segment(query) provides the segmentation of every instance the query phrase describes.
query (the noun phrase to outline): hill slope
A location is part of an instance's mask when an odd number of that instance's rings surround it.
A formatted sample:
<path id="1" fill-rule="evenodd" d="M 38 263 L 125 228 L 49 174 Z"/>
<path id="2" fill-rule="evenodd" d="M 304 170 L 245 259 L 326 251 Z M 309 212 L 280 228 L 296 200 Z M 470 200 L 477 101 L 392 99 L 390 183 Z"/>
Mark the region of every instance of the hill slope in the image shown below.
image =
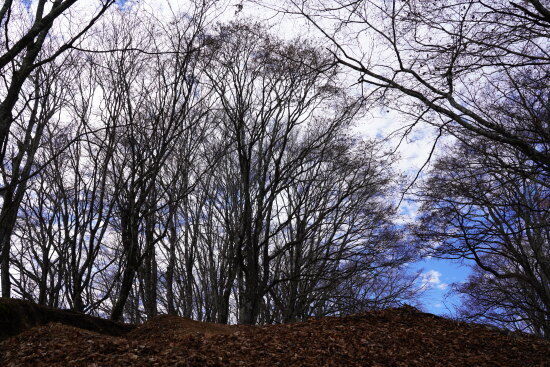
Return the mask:
<path id="1" fill-rule="evenodd" d="M 36 326 L 0 343 L 0 366 L 259 366 L 495 366 L 549 366 L 550 342 L 524 335 L 508 334 L 479 325 L 471 325 L 457 322 L 421 312 L 408 307 L 343 317 L 330 317 L 299 323 L 265 326 L 233 326 L 203 323 L 172 316 L 160 316 L 121 336 L 113 336 L 58 323 Z"/>

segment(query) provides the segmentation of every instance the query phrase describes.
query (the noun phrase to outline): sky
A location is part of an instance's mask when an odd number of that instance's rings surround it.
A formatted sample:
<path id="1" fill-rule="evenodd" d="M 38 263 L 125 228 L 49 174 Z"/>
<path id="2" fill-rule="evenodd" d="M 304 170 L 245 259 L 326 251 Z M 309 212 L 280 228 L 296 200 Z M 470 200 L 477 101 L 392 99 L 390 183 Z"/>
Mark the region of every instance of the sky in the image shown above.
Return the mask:
<path id="1" fill-rule="evenodd" d="M 419 281 L 425 290 L 420 298 L 423 310 L 430 313 L 441 315 L 454 316 L 456 308 L 460 303 L 460 297 L 452 292 L 452 285 L 464 282 L 470 273 L 470 267 L 455 260 L 446 260 L 434 258 L 430 258 L 410 264 L 410 271 L 415 272 L 422 272 Z M 401 159 L 397 162 L 397 169 L 406 174 L 405 187 L 413 180 L 419 170 L 428 158 L 434 139 L 434 133 L 426 129 L 420 129 L 412 133 L 410 138 L 404 140 L 398 150 Z M 403 118 L 394 112 L 387 112 L 381 109 L 376 109 L 358 122 L 357 127 L 362 134 L 369 137 L 384 138 L 403 125 Z M 399 213 L 404 223 L 415 223 L 418 205 L 405 196 L 399 207 Z M 393 148 L 398 145 L 395 139 L 389 144 Z"/>
<path id="2" fill-rule="evenodd" d="M 452 285 L 464 282 L 470 273 L 470 267 L 455 260 L 450 260 L 430 258 L 410 264 L 410 271 L 415 272 L 422 272 L 419 281 L 425 290 L 420 298 L 423 310 L 430 313 L 440 315 L 455 316 L 456 307 L 460 304 L 460 297 L 452 291 Z M 397 169 L 406 174 L 406 187 L 412 181 L 422 166 L 427 160 L 434 141 L 434 132 L 425 128 L 415 130 L 410 138 L 404 140 L 398 150 L 401 159 L 397 162 Z M 358 123 L 358 130 L 367 137 L 384 138 L 403 125 L 403 118 L 393 111 L 387 112 L 383 109 L 375 109 Z M 417 204 L 405 196 L 399 207 L 399 211 L 402 221 L 406 223 L 414 223 L 416 219 L 418 208 Z M 395 138 L 390 144 L 392 148 L 398 145 Z M 435 151 L 441 154 L 441 150 Z"/>

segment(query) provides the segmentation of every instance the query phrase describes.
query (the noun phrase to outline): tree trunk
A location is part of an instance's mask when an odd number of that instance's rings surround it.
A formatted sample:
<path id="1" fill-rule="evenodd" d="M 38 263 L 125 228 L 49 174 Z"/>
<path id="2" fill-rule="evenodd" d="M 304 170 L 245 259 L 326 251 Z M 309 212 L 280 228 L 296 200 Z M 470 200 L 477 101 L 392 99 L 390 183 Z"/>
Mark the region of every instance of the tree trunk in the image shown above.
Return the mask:
<path id="1" fill-rule="evenodd" d="M 170 207 L 170 219 L 168 224 L 169 228 L 168 241 L 169 239 L 169 251 L 168 262 L 166 272 L 166 288 L 167 310 L 168 314 L 173 315 L 177 315 L 177 311 L 175 306 L 174 293 L 174 273 L 176 258 L 176 252 L 177 232 L 174 219 L 175 215 L 175 208 Z"/>
<path id="2" fill-rule="evenodd" d="M 143 279 L 144 283 L 144 306 L 147 317 L 149 319 L 157 315 L 157 270 L 156 257 L 154 245 L 154 216 L 146 216 L 146 252 L 144 264 L 144 275 Z"/>
<path id="3" fill-rule="evenodd" d="M 16 222 L 18 205 L 15 205 L 12 199 L 12 193 L 9 189 L 4 196 L 4 200 L 1 212 L 0 213 L 0 241 L 1 257 L 1 268 L 0 273 L 1 279 L 2 297 L 9 298 L 11 294 L 11 283 L 9 275 L 10 265 L 11 236 Z"/>
<path id="4" fill-rule="evenodd" d="M 122 231 L 122 240 L 123 246 L 126 251 L 126 266 L 124 270 L 118 296 L 110 316 L 111 320 L 118 321 L 122 319 L 124 308 L 133 285 L 134 277 L 139 265 L 139 257 L 138 228 L 137 215 L 124 213 L 121 215 Z"/>

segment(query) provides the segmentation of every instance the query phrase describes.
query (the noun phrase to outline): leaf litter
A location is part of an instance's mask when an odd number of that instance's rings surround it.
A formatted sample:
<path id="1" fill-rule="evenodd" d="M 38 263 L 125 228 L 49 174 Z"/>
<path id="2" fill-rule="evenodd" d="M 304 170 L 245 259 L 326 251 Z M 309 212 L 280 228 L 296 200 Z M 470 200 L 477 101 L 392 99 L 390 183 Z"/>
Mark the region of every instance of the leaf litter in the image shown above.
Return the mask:
<path id="1" fill-rule="evenodd" d="M 550 366 L 550 342 L 527 334 L 506 332 L 482 325 L 464 323 L 421 312 L 411 307 L 397 308 L 341 317 L 327 317 L 289 324 L 255 326 L 203 323 L 175 316 L 158 316 L 122 336 L 106 335 L 58 323 L 51 323 L 31 328 L 0 343 L 0 366 L 86 366 L 90 367 L 117 366 L 331 366 L 397 367 L 404 366 L 433 367 L 479 366 L 504 367 Z"/>

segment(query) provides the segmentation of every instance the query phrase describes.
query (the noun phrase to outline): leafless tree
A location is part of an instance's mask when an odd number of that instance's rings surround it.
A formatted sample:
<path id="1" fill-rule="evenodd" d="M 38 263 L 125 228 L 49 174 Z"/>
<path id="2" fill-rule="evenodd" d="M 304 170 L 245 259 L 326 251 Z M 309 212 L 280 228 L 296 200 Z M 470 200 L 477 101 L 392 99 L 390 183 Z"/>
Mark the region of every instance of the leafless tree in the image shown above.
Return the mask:
<path id="1" fill-rule="evenodd" d="M 284 222 L 285 227 L 276 242 L 274 274 L 269 286 L 269 294 L 274 304 L 274 321 L 288 322 L 305 319 L 312 315 L 322 316 L 341 313 L 357 312 L 370 308 L 394 305 L 410 295 L 403 289 L 412 289 L 413 278 L 398 275 L 394 272 L 413 257 L 413 252 L 407 253 L 402 237 L 402 232 L 393 225 L 395 207 L 383 198 L 391 192 L 393 176 L 391 169 L 391 161 L 382 155 L 375 144 L 344 136 L 340 136 L 325 143 L 321 150 L 303 162 L 300 171 L 293 184 L 285 189 L 283 202 L 278 209 L 278 223 Z M 318 136 L 314 133 L 309 139 L 317 140 Z M 387 285 L 391 282 L 395 283 L 393 289 Z"/>
<path id="2" fill-rule="evenodd" d="M 55 21 L 68 12 L 69 8 L 75 4 L 78 0 L 55 0 L 50 4 L 45 0 L 39 0 L 35 3 L 13 2 L 13 0 L 6 0 L 0 9 L 0 25 L 3 31 L 0 45 L 3 51 L 0 57 L 0 67 L 5 88 L 0 98 L 0 161 L 4 161 L 11 126 L 18 113 L 15 109 L 26 81 L 34 70 L 38 67 L 54 60 L 65 51 L 71 49 L 75 43 L 82 37 L 114 2 L 113 0 L 98 1 L 98 9 L 88 22 L 83 24 L 80 30 L 68 39 L 59 44 L 48 42 L 48 36 Z"/>
<path id="3" fill-rule="evenodd" d="M 471 314 L 506 323 L 516 322 L 541 335 L 548 335 L 548 227 L 547 209 L 550 159 L 549 61 L 550 9 L 547 3 L 536 0 L 461 1 L 449 0 L 435 2 L 362 0 L 358 1 L 334 0 L 305 1 L 289 0 L 281 10 L 301 15 L 328 40 L 337 63 L 355 71 L 363 96 L 410 117 L 399 132 L 405 136 L 422 123 L 439 131 L 434 141 L 434 148 L 440 137 L 450 137 L 457 145 L 445 145 L 425 185 L 417 192 L 424 202 L 422 221 L 416 229 L 421 240 L 432 240 L 438 247 L 429 252 L 452 258 L 465 258 L 475 261 L 477 267 L 469 282 L 462 289 L 467 295 Z"/>
<path id="4" fill-rule="evenodd" d="M 66 73 L 65 65 L 56 65 L 50 64 L 39 68 L 32 78 L 33 83 L 25 88 L 27 96 L 24 106 L 14 123 L 12 144 L 7 147 L 6 154 L 9 158 L 10 163 L 2 166 L 2 175 L 4 186 L 2 206 L 0 213 L 0 221 L 1 225 L 0 236 L 2 261 L 1 265 L 2 285 L 2 293 L 4 297 L 9 297 L 11 288 L 10 275 L 10 260 L 11 238 L 14 227 L 16 223 L 19 208 L 27 189 L 26 177 L 33 171 L 35 156 L 40 147 L 42 136 L 47 125 L 58 116 L 62 102 L 66 96 L 67 83 L 71 77 L 71 73 Z"/>
<path id="5" fill-rule="evenodd" d="M 465 132 L 472 133 L 520 153 L 534 163 L 526 171 L 543 171 L 548 175 L 550 164 L 548 115 L 533 115 L 533 104 L 548 105 L 550 13 L 549 5 L 538 0 L 520 2 L 503 0 L 489 2 L 476 0 L 461 1 L 449 0 L 434 2 L 395 0 L 390 1 L 366 0 L 355 1 L 341 0 L 322 0 L 311 2 L 289 0 L 286 11 L 302 14 L 332 42 L 336 62 L 357 72 L 359 81 L 364 87 L 364 96 L 376 98 L 386 107 L 396 109 L 411 117 L 413 122 L 401 128 L 406 133 L 421 122 L 433 125 L 442 132 L 448 132 L 454 135 Z M 512 107 L 515 113 L 526 116 L 526 120 L 511 120 L 499 113 Z M 533 88 L 547 90 L 538 101 L 530 98 Z"/>
<path id="6" fill-rule="evenodd" d="M 21 112 L 13 121 L 6 151 L 14 157 L 12 166 L 3 165 L 4 205 L 1 219 L 15 228 L 1 259 L 7 264 L 3 270 L 12 278 L 15 295 L 54 307 L 61 307 L 139 323 L 162 312 L 213 322 L 267 323 L 300 320 L 312 315 L 342 314 L 397 303 L 414 295 L 414 279 L 400 276 L 414 255 L 405 249 L 401 230 L 394 224 L 396 208 L 390 198 L 396 186 L 392 160 L 376 141 L 364 141 L 348 133 L 363 110 L 362 98 L 352 98 L 341 86 L 341 74 L 330 53 L 305 40 L 282 41 L 260 26 L 248 22 L 208 25 L 210 4 L 198 2 L 185 13 L 176 13 L 163 20 L 139 4 L 107 12 L 95 25 L 94 31 L 65 57 L 37 65 L 21 92 Z"/>
<path id="7" fill-rule="evenodd" d="M 272 228 L 272 218 L 275 203 L 282 189 L 289 184 L 295 170 L 295 165 L 314 147 L 308 147 L 292 156 L 287 153 L 295 146 L 295 137 L 308 116 L 312 116 L 312 108 L 329 98 L 332 70 L 328 69 L 321 55 L 317 56 L 308 49 L 298 45 L 288 46 L 266 38 L 259 27 L 238 24 L 230 27 L 222 27 L 213 47 L 213 57 L 216 61 L 209 72 L 209 79 L 220 100 L 224 115 L 225 128 L 222 133 L 231 140 L 237 177 L 237 206 L 239 224 L 236 235 L 236 255 L 239 267 L 238 275 L 239 297 L 239 322 L 252 324 L 256 322 L 262 300 L 267 288 L 271 259 L 269 242 L 277 228 Z M 326 136 L 330 136 L 335 128 L 350 119 L 349 112 L 345 112 L 324 130 Z M 306 55 L 316 57 L 316 65 L 307 66 L 299 61 Z M 346 111 L 354 111 L 352 106 Z M 323 140 L 314 143 L 321 145 Z"/>
<path id="8" fill-rule="evenodd" d="M 36 150 L 40 142 L 41 135 L 49 117 L 36 115 L 41 112 L 39 105 L 49 105 L 53 103 L 43 100 L 50 95 L 46 87 L 40 87 L 41 83 L 49 83 L 44 79 L 40 80 L 40 76 L 57 57 L 72 47 L 78 40 L 115 1 L 99 2 L 98 12 L 75 34 L 58 44 L 57 40 L 63 37 L 48 38 L 55 20 L 67 11 L 77 0 L 55 0 L 51 5 L 45 0 L 40 0 L 33 4 L 34 15 L 31 11 L 31 4 L 6 0 L 0 9 L 0 25 L 2 32 L 0 44 L 3 50 L 0 56 L 0 67 L 3 87 L 0 91 L 0 156 L 1 168 L 4 173 L 11 170 L 9 179 L 5 179 L 0 192 L 2 196 L 2 211 L 0 219 L 2 229 L 0 235 L 2 293 L 3 297 L 9 297 L 11 289 L 9 271 L 10 241 L 18 209 L 26 186 L 25 182 L 30 174 Z M 25 94 L 29 88 L 34 88 L 34 101 Z M 11 142 L 14 129 L 26 138 L 15 137 L 15 141 Z M 50 78 L 60 73 L 58 69 L 54 72 L 50 72 Z M 35 107 L 30 107 L 33 112 L 25 113 L 34 102 Z"/>
<path id="9" fill-rule="evenodd" d="M 358 112 L 361 105 L 337 87 L 338 75 L 329 55 L 310 45 L 296 41 L 290 44 L 267 37 L 262 28 L 252 24 L 241 23 L 221 27 L 212 43 L 214 62 L 208 70 L 209 79 L 220 100 L 223 116 L 222 134 L 230 143 L 223 173 L 227 198 L 221 201 L 225 207 L 218 209 L 226 225 L 223 242 L 234 242 L 224 248 L 231 253 L 224 260 L 232 266 L 222 292 L 218 292 L 227 308 L 229 286 L 235 281 L 237 316 L 240 323 L 272 322 L 271 311 L 266 303 L 274 301 L 274 294 L 282 307 L 281 299 L 290 295 L 274 293 L 275 286 L 294 281 L 294 296 L 301 297 L 302 309 L 294 299 L 287 310 L 286 321 L 312 314 L 309 302 L 315 290 L 322 287 L 335 289 L 344 282 L 346 275 L 357 275 L 364 268 L 350 266 L 344 271 L 344 262 L 369 262 L 367 247 L 356 247 L 355 241 L 365 244 L 368 228 L 373 229 L 373 223 L 380 225 L 380 233 L 384 232 L 380 213 L 392 213 L 389 207 L 378 207 L 372 199 L 375 192 L 382 192 L 386 181 L 377 176 L 374 166 L 381 167 L 382 162 L 354 160 L 355 165 L 343 161 L 354 158 L 340 151 L 347 142 L 336 143 Z M 307 246 L 312 246 L 309 260 L 312 264 L 300 274 L 288 274 L 287 254 L 305 251 Z M 382 235 L 376 239 L 372 251 L 388 252 Z M 321 283 L 331 268 L 335 279 L 330 286 Z M 398 236 L 388 236 L 388 246 L 399 246 Z M 309 284 L 296 296 L 296 284 L 304 281 Z M 341 155 L 337 161 L 322 160 L 331 155 Z M 307 187 L 314 199 L 305 200 Z M 325 113 L 328 106 L 333 109 L 330 114 Z M 370 213 L 365 205 L 373 205 Z"/>
<path id="10" fill-rule="evenodd" d="M 80 58 L 72 78 L 68 79 L 69 74 L 64 73 L 59 89 L 64 91 L 63 109 L 72 119 L 60 121 L 49 121 L 41 138 L 41 153 L 34 161 L 36 166 L 43 167 L 33 178 L 24 181 L 27 185 L 20 211 L 20 220 L 14 235 L 18 238 L 16 245 L 20 253 L 13 261 L 19 274 L 17 291 L 26 298 L 35 299 L 33 293 L 26 289 L 36 282 L 39 290 L 37 302 L 59 305 L 66 304 L 76 311 L 90 311 L 101 301 L 91 290 L 91 285 L 100 268 L 96 267 L 101 246 L 113 208 L 113 192 L 108 189 L 107 170 L 114 146 L 114 129 L 107 125 L 104 129 L 94 130 L 89 124 L 93 111 L 93 103 L 96 92 L 93 81 L 93 65 Z M 48 273 L 57 274 L 57 298 L 45 298 L 46 289 L 53 289 L 46 281 Z M 60 285 L 68 291 L 59 298 Z M 47 81 L 51 87 L 56 79 L 50 77 Z M 30 268 L 27 266 L 37 263 L 40 268 Z M 85 139 L 72 139 L 82 135 Z M 25 288 L 20 283 L 27 283 Z"/>
<path id="11" fill-rule="evenodd" d="M 202 5 L 197 7 L 191 16 L 175 18 L 170 28 L 165 28 L 152 18 L 140 19 L 135 13 L 120 13 L 120 23 L 110 29 L 109 36 L 114 44 L 109 48 L 121 50 L 105 54 L 101 64 L 107 67 L 103 79 L 104 94 L 113 97 L 103 102 L 109 106 L 107 119 L 116 121 L 118 139 L 109 173 L 111 184 L 118 189 L 116 203 L 117 228 L 121 231 L 122 261 L 119 265 L 121 279 L 116 300 L 111 313 L 113 319 L 121 318 L 125 303 L 133 284 L 136 273 L 146 259 L 153 261 L 154 246 L 166 235 L 166 226 L 159 222 L 158 211 L 169 205 L 163 193 L 164 188 L 159 184 L 160 176 L 169 157 L 174 154 L 179 140 L 190 136 L 185 134 L 209 112 L 204 104 L 206 92 L 198 89 L 199 76 L 196 67 L 201 41 L 199 37 L 206 8 Z M 144 34 L 136 39 L 135 30 L 140 27 Z M 155 314 L 156 300 L 150 311 Z"/>
<path id="12" fill-rule="evenodd" d="M 424 249 L 428 254 L 445 258 L 469 260 L 475 264 L 474 271 L 466 283 L 458 287 L 458 291 L 466 296 L 463 315 L 533 332 L 545 337 L 549 337 L 550 317 L 550 269 L 548 260 L 550 252 L 550 212 L 548 187 L 539 181 L 526 178 L 513 171 L 495 165 L 492 159 L 493 142 L 473 138 L 468 144 L 460 144 L 453 148 L 452 154 L 438 159 L 419 197 L 422 202 L 422 215 L 415 231 Z M 433 245 L 426 248 L 426 243 Z"/>

